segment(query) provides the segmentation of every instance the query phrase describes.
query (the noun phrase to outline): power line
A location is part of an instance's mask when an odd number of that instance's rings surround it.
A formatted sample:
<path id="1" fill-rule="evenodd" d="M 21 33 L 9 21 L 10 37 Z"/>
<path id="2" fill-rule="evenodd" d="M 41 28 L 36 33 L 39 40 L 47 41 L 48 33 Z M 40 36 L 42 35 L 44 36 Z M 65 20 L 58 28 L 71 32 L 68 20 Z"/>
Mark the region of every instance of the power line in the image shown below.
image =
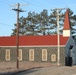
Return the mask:
<path id="1" fill-rule="evenodd" d="M 9 4 L 15 3 L 7 0 L 1 0 L 3 1 L 0 0 L 0 2 L 6 5 L 11 5 Z"/>
<path id="2" fill-rule="evenodd" d="M 21 1 L 25 2 L 29 4 L 29 2 L 23 0 Z"/>
<path id="3" fill-rule="evenodd" d="M 35 6 L 39 8 L 41 8 L 41 6 L 36 4 L 34 4 L 30 2 L 28 2 L 24 0 L 21 1 L 26 2 L 27 2 L 27 3 Z"/>
<path id="4" fill-rule="evenodd" d="M 12 26 L 7 24 L 1 23 L 0 24 L 0 25 L 4 25 L 10 27 L 14 27 Z"/>
<path id="5" fill-rule="evenodd" d="M 5 1 L 8 2 L 11 4 L 12 3 L 16 3 L 11 0 L 9 1 L 10 0 L 6 1 L 8 0 Z"/>
<path id="6" fill-rule="evenodd" d="M 0 0 L 0 2 L 1 2 L 7 5 L 11 3 L 6 2 L 8 1 L 2 0 L 3 1 Z"/>

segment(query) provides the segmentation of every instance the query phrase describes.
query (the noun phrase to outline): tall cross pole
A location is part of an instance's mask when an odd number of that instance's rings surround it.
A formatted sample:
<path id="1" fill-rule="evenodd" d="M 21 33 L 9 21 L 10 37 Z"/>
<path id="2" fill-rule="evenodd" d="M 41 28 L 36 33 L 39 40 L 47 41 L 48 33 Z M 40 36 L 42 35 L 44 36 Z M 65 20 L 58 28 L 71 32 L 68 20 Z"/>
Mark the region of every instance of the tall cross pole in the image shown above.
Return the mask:
<path id="1" fill-rule="evenodd" d="M 60 66 L 60 42 L 59 29 L 59 14 L 60 16 L 59 11 L 65 9 L 63 8 L 57 8 L 55 9 L 57 13 L 56 17 L 57 19 L 57 28 L 58 38 L 57 36 L 58 40 L 57 38 L 58 42 L 58 51 L 57 52 L 58 54 L 57 59 L 58 57 L 57 61 L 57 65 Z"/>
<path id="2" fill-rule="evenodd" d="M 17 51 L 17 69 L 19 69 L 19 12 L 24 12 L 24 11 L 20 9 L 20 5 L 21 6 L 18 2 L 18 4 L 13 5 L 17 7 L 16 9 L 11 9 L 17 12 L 17 28 L 16 35 L 16 39 Z"/>
<path id="3" fill-rule="evenodd" d="M 60 16 L 59 11 L 64 9 L 66 8 L 56 8 L 51 10 L 56 10 L 56 14 L 55 17 L 56 15 L 57 25 L 57 43 L 58 47 L 57 52 L 57 64 L 59 67 L 60 63 L 60 43 L 59 30 L 59 14 Z"/>

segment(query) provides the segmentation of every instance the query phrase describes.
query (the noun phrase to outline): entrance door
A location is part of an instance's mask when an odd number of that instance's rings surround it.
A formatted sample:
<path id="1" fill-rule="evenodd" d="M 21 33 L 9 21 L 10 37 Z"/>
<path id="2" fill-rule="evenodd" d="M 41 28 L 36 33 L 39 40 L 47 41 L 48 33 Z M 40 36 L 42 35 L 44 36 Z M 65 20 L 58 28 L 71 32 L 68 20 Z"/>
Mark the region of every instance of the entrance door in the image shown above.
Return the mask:
<path id="1" fill-rule="evenodd" d="M 70 52 L 70 57 L 72 57 L 72 64 L 75 65 L 76 63 L 76 53 L 74 49 L 71 49 Z"/>

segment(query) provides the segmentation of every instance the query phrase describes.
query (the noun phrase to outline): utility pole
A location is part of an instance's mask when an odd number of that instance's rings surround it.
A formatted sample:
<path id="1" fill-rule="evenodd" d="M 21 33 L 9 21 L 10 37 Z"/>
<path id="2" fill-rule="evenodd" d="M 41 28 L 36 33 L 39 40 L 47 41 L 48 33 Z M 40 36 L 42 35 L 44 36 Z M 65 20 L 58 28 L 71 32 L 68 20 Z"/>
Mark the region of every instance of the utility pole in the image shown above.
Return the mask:
<path id="1" fill-rule="evenodd" d="M 59 29 L 59 14 L 60 16 L 59 12 L 60 10 L 64 10 L 66 8 L 56 8 L 51 10 L 56 10 L 56 14 L 57 24 L 57 36 L 58 34 L 57 39 L 58 43 L 57 41 L 58 46 L 57 55 L 58 53 L 57 58 L 57 64 L 59 67 L 60 63 L 60 42 Z"/>
<path id="2" fill-rule="evenodd" d="M 18 2 L 18 4 L 13 5 L 17 7 L 16 9 L 11 9 L 17 12 L 17 28 L 16 35 L 16 39 L 17 51 L 17 69 L 19 69 L 19 12 L 24 12 L 24 11 L 20 9 L 20 5 L 21 6 Z"/>

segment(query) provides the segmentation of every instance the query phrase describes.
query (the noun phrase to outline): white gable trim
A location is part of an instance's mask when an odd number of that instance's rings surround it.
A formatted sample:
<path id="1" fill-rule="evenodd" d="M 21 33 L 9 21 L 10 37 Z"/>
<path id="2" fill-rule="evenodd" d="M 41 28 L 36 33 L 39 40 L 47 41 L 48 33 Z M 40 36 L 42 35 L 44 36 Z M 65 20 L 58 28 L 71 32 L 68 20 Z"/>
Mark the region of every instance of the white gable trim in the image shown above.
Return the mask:
<path id="1" fill-rule="evenodd" d="M 57 47 L 57 45 L 37 45 L 35 46 L 18 46 L 21 47 Z M 1 47 L 18 47 L 16 46 L 0 46 Z M 60 45 L 60 47 L 65 47 L 65 45 Z"/>

